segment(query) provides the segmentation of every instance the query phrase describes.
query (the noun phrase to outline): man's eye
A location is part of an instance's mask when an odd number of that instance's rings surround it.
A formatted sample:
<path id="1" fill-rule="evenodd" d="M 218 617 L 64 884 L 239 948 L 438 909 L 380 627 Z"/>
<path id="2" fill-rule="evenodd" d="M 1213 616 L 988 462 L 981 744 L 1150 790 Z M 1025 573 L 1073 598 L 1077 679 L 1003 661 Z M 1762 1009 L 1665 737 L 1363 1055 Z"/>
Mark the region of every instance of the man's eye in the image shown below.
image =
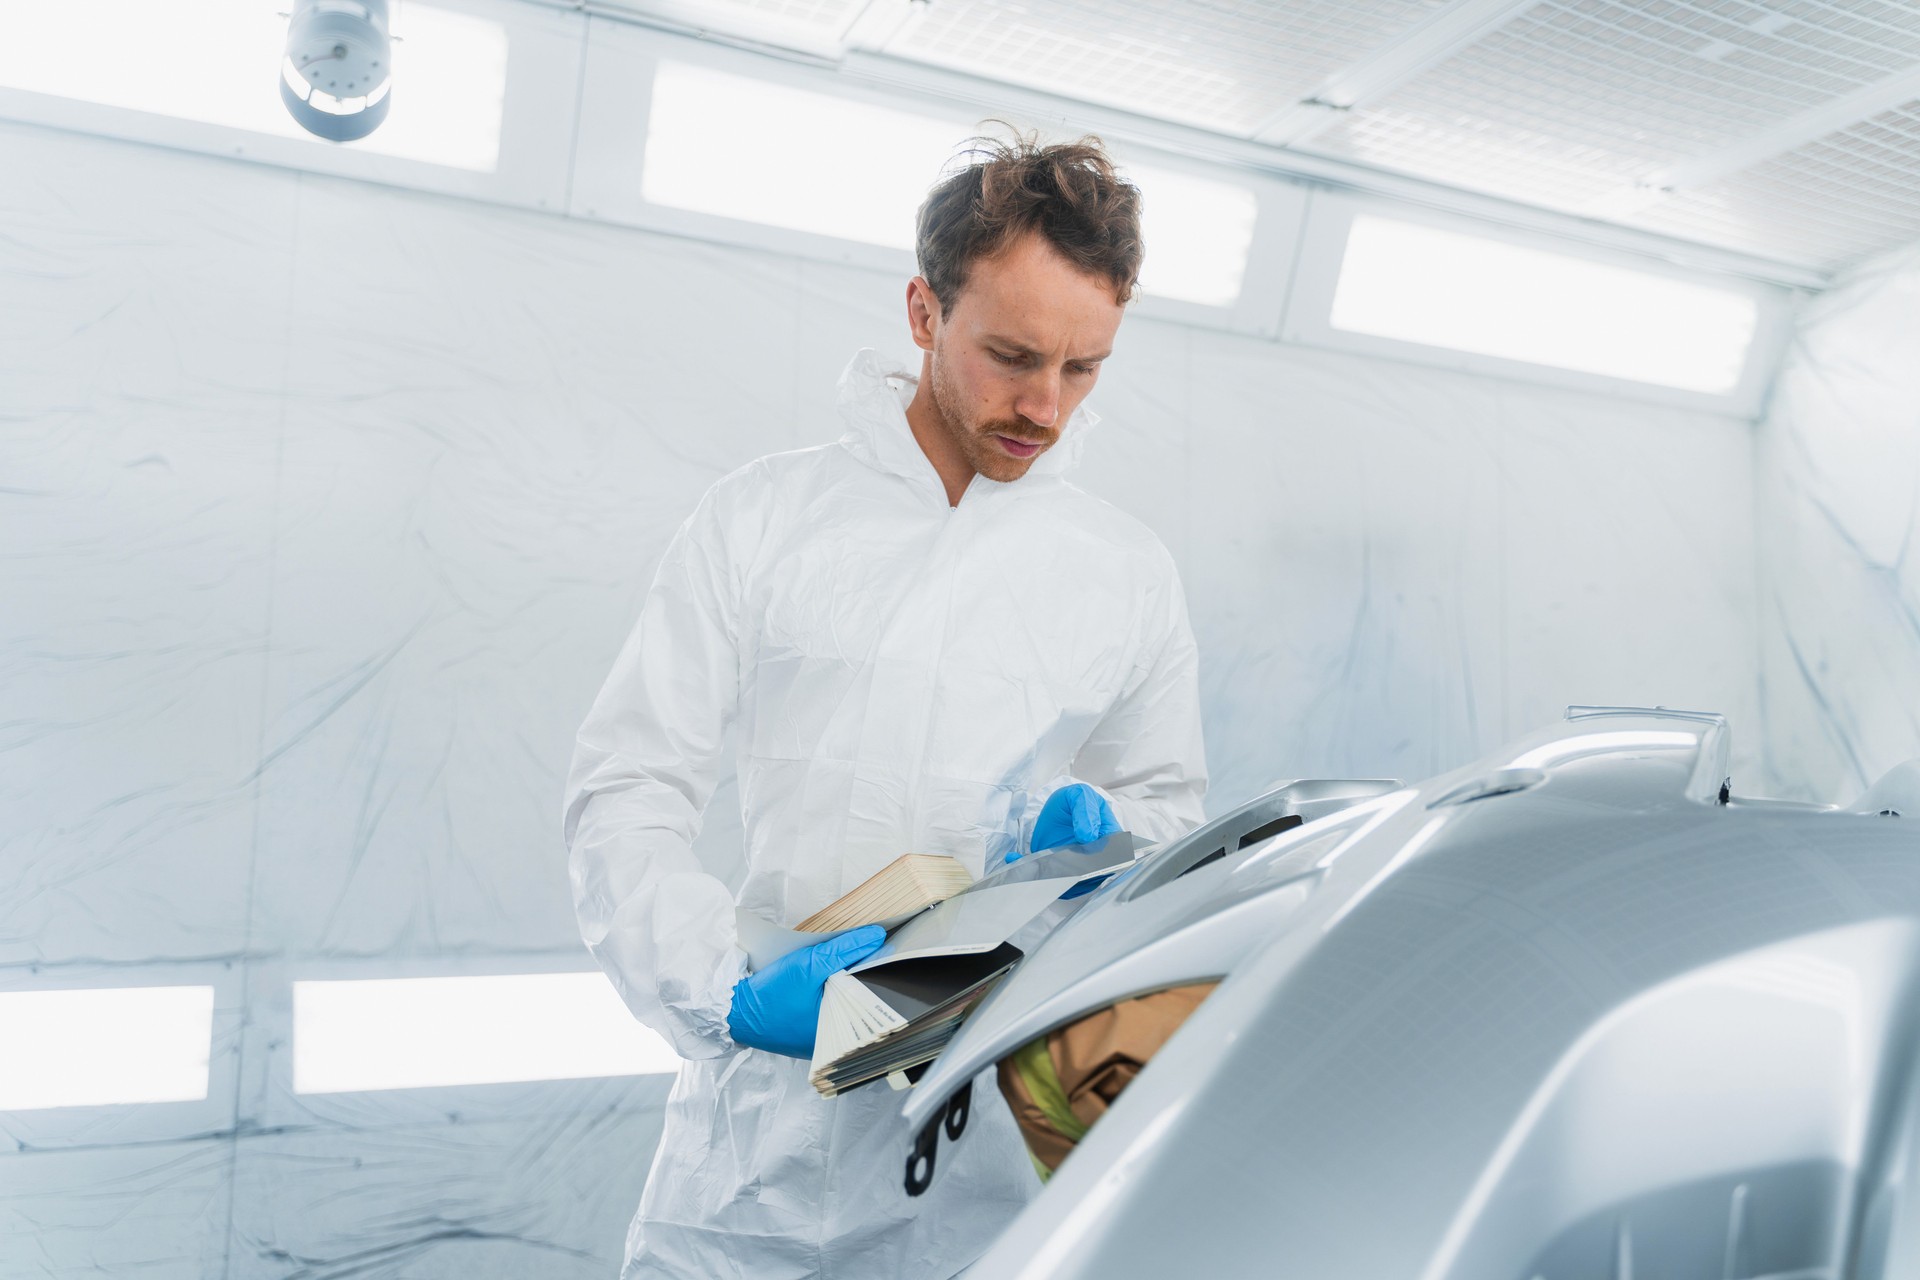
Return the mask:
<path id="1" fill-rule="evenodd" d="M 1015 355 L 1010 355 L 995 351 L 989 351 L 993 358 L 1002 365 L 1013 366 L 1022 363 L 1022 357 Z"/>
<path id="2" fill-rule="evenodd" d="M 1069 367 L 1071 372 L 1083 376 L 1092 376 L 1097 370 L 1097 365 L 1073 365 Z"/>

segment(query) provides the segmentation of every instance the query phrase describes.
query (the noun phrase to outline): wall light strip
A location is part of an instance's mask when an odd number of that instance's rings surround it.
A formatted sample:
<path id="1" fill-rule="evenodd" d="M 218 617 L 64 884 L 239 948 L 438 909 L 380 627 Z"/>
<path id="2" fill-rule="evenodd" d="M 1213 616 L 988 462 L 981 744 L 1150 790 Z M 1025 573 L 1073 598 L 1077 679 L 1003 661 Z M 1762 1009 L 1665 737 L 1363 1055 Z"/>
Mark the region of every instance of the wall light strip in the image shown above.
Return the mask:
<path id="1" fill-rule="evenodd" d="M 1362 214 L 1352 222 L 1328 323 L 1337 330 L 1713 395 L 1729 394 L 1738 386 L 1758 324 L 1758 304 L 1753 295 L 1557 252 L 1415 223 Z"/>
<path id="2" fill-rule="evenodd" d="M 207 1097 L 215 994 L 212 986 L 181 986 L 0 992 L 0 1111 L 199 1100 Z"/>
<path id="3" fill-rule="evenodd" d="M 693 65 L 663 60 L 655 72 L 641 180 L 642 197 L 650 204 L 902 250 L 913 249 L 918 206 L 969 137 L 992 125 L 937 118 Z M 1143 293 L 1215 307 L 1233 306 L 1240 294 L 1257 214 L 1257 198 L 1248 186 L 1176 170 L 1123 164 L 1122 171 L 1142 189 L 1146 256 L 1140 283 Z"/>
<path id="4" fill-rule="evenodd" d="M 1253 191 L 1244 185 L 1149 166 L 1122 164 L 1122 173 L 1142 191 L 1142 237 L 1147 248 L 1139 282 L 1141 293 L 1222 308 L 1234 305 L 1240 297 L 1259 207 Z"/>
<path id="5" fill-rule="evenodd" d="M 603 974 L 569 973 L 295 982 L 293 992 L 293 1072 L 295 1093 L 310 1094 L 668 1073 L 678 1070 L 679 1057 L 666 1042 L 634 1019 Z"/>
<path id="6" fill-rule="evenodd" d="M 655 73 L 642 178 L 642 198 L 654 204 L 901 249 L 913 247 L 916 209 L 953 151 L 973 131 L 966 125 L 681 63 L 661 62 Z"/>

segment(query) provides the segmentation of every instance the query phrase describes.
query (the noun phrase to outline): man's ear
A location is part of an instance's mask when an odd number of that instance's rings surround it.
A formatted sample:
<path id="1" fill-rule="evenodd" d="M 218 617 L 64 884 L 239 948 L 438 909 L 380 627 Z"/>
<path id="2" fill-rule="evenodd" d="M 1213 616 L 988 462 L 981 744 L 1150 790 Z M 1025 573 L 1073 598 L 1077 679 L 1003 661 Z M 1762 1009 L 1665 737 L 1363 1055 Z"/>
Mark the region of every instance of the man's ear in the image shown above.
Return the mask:
<path id="1" fill-rule="evenodd" d="M 940 302 L 924 277 L 916 276 L 909 283 L 907 289 L 907 308 L 910 332 L 917 347 L 925 351 L 932 351 L 941 318 Z"/>

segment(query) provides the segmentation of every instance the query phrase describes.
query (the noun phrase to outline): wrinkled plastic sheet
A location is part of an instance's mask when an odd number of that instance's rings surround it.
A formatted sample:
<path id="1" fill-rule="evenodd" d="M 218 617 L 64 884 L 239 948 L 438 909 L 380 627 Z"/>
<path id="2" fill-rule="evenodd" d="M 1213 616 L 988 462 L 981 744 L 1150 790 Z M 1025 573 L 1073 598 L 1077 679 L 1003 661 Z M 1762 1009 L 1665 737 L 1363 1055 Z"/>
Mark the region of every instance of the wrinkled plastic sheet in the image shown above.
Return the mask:
<path id="1" fill-rule="evenodd" d="M 612 1276 L 658 1131 L 667 1077 L 314 1098 L 291 1091 L 289 986 L 297 978 L 591 965 L 576 936 L 557 821 L 570 738 L 631 623 L 659 550 L 708 484 L 756 455 L 834 439 L 833 380 L 859 345 L 906 353 L 897 278 L 454 200 L 0 124 L 0 685 L 0 980 L 8 988 L 205 980 L 218 995 L 209 1097 L 201 1102 L 0 1115 L 0 1274 L 169 1277 Z M 1752 719 L 1754 624 L 1750 428 L 1732 420 L 1288 347 L 1220 331 L 1134 319 L 1094 397 L 1103 416 L 1077 480 L 1150 523 L 1179 560 L 1199 640 L 1216 812 L 1287 776 L 1429 776 L 1578 701 L 1670 702 Z M 740 826 L 730 785 L 714 803 L 702 844 L 724 872 Z"/>
<path id="2" fill-rule="evenodd" d="M 1767 613 L 1761 633 L 1772 753 L 1766 761 L 1771 794 L 1847 804 L 1880 776 L 1920 750 L 1920 522 L 1920 362 L 1913 355 L 1920 333 L 1920 251 L 1887 260 L 1807 307 L 1799 336 L 1790 348 L 1758 438 L 1759 561 Z"/>

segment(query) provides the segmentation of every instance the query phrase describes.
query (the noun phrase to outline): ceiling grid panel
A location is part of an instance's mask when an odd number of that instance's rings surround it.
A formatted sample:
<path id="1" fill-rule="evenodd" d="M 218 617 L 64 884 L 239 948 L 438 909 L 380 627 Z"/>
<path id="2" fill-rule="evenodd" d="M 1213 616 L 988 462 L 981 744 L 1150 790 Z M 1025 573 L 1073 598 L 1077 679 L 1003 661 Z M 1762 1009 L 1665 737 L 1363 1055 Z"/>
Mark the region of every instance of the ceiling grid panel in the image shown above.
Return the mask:
<path id="1" fill-rule="evenodd" d="M 1344 112 L 1374 101 L 1470 44 L 1540 0 L 1459 0 L 1324 82 L 1308 97 L 1292 104 L 1257 127 L 1251 135 L 1258 141 L 1284 147 L 1305 140 L 1336 122 Z"/>
<path id="2" fill-rule="evenodd" d="M 1778 257 L 1799 257 L 1841 267 L 1920 240 L 1920 99 L 1713 183 L 1676 193 L 1630 218 L 1638 226 Z"/>
<path id="3" fill-rule="evenodd" d="M 1309 94 L 1332 74 L 1360 60 L 1445 7 L 1443 0 L 1300 0 L 1287 4 L 1245 0 L 939 0 L 887 44 L 889 54 L 1219 131 L 1242 135 Z"/>
<path id="4" fill-rule="evenodd" d="M 1909 86 L 1920 82 L 1920 0 L 1170 0 L 575 0 L 705 33 L 722 29 L 844 67 L 868 53 L 902 70 L 892 78 L 911 91 L 916 71 L 980 83 L 973 96 L 990 103 L 1002 86 L 1260 147 L 1274 166 L 1344 164 L 1359 182 L 1409 180 L 1744 253 L 1824 278 L 1870 254 L 1920 238 L 1914 191 L 1920 175 Z"/>
<path id="5" fill-rule="evenodd" d="M 1723 149 L 1822 104 L 1920 64 L 1920 3 L 1837 4 L 1808 0 L 1551 0 L 1519 14 L 1476 44 L 1319 136 L 1312 149 L 1509 197 L 1580 212 L 1600 209 L 1647 178 L 1694 156 Z"/>

